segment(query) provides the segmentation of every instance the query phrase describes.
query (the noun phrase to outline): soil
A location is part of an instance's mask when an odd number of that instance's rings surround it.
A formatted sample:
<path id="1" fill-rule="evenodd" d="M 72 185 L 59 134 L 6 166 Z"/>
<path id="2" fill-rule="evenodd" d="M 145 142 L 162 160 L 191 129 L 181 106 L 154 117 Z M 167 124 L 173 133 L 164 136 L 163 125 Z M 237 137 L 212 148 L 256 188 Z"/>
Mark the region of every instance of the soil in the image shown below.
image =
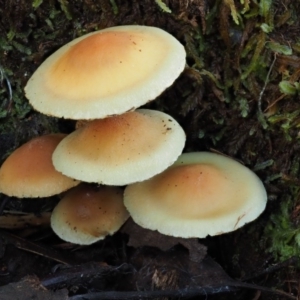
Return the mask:
<path id="1" fill-rule="evenodd" d="M 167 0 L 123 1 L 119 0 L 47 1 L 40 0 L 24 1 L 0 0 L 0 158 L 2 162 L 17 147 L 35 136 L 53 132 L 71 132 L 75 127 L 75 122 L 45 116 L 33 110 L 24 95 L 23 89 L 30 76 L 47 57 L 67 42 L 86 33 L 112 26 L 134 24 L 160 27 L 175 36 L 185 47 L 187 54 L 187 66 L 175 83 L 154 101 L 145 106 L 163 111 L 173 116 L 183 127 L 187 136 L 185 151 L 210 151 L 223 154 L 238 160 L 254 171 L 262 179 L 268 194 L 268 204 L 266 210 L 257 220 L 234 232 L 186 243 L 175 240 L 158 247 L 168 239 L 152 233 L 137 245 L 132 235 L 144 236 L 143 229 L 123 230 L 91 246 L 78 246 L 59 240 L 51 230 L 47 222 L 37 226 L 18 220 L 18 216 L 29 214 L 38 222 L 41 215 L 52 211 L 60 197 L 21 200 L 1 195 L 0 211 L 2 215 L 14 215 L 15 221 L 1 219 L 0 244 L 0 299 L 170 299 L 174 298 L 209 299 L 265 300 L 298 299 L 299 287 L 299 173 L 300 159 L 299 150 L 300 40 L 300 2 L 290 0 L 249 0 L 245 1 Z"/>

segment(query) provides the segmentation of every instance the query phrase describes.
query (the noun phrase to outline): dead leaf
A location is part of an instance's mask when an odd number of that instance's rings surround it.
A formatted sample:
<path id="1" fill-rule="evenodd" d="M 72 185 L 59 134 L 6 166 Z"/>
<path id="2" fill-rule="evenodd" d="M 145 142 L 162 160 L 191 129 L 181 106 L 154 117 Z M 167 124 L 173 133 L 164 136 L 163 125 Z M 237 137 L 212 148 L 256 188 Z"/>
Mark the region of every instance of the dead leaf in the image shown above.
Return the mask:
<path id="1" fill-rule="evenodd" d="M 129 235 L 129 240 L 128 245 L 136 248 L 147 246 L 154 247 L 158 248 L 163 251 L 166 251 L 178 244 L 180 244 L 189 250 L 189 259 L 196 262 L 199 262 L 206 256 L 207 250 L 206 246 L 200 244 L 197 238 L 191 238 L 187 239 L 183 238 L 178 238 L 170 236 L 164 235 L 158 232 L 143 228 L 138 225 L 130 218 L 122 228 L 122 232 Z"/>

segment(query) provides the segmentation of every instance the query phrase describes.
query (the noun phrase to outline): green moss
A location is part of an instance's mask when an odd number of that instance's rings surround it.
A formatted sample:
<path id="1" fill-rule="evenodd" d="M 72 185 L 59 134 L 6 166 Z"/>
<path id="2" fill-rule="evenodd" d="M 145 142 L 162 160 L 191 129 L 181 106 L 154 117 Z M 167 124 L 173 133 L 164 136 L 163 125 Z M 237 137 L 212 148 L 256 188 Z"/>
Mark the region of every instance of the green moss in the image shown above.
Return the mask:
<path id="1" fill-rule="evenodd" d="M 295 227 L 291 220 L 291 213 L 293 205 L 292 197 L 286 197 L 282 203 L 279 211 L 272 215 L 268 224 L 266 227 L 265 232 L 269 245 L 268 251 L 274 255 L 277 260 L 283 261 L 293 256 L 300 257 L 300 228 Z"/>

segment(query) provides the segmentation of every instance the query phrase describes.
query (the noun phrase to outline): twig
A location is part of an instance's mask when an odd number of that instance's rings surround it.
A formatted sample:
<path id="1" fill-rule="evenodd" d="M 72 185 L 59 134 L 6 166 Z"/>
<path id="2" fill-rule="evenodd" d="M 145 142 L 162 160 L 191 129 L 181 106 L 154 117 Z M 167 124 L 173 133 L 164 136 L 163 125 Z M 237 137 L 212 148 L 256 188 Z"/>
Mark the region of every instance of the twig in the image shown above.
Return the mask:
<path id="1" fill-rule="evenodd" d="M 10 197 L 3 195 L 3 198 L 0 205 L 0 215 L 2 215 L 5 207 L 8 202 L 10 198 Z"/>
<path id="2" fill-rule="evenodd" d="M 45 212 L 38 215 L 33 214 L 21 215 L 15 215 L 9 214 L 0 216 L 0 228 L 13 229 L 19 229 L 24 228 L 28 226 L 46 226 L 50 224 L 50 220 L 51 214 L 50 212 Z"/>
<path id="3" fill-rule="evenodd" d="M 274 57 L 274 58 L 267 74 L 264 85 L 259 95 L 258 102 L 258 117 L 262 124 L 264 129 L 268 126 L 267 125 L 263 112 L 262 111 L 261 105 L 262 107 L 262 98 L 268 83 L 269 83 L 269 79 L 270 75 L 275 63 L 277 58 L 277 54 L 275 52 Z"/>
<path id="4" fill-rule="evenodd" d="M 295 264 L 300 261 L 299 260 L 297 257 L 294 256 L 282 262 L 276 264 L 267 268 L 266 269 L 256 273 L 253 275 L 242 278 L 241 281 L 248 281 L 254 279 L 263 275 L 269 274 L 279 270 L 285 267 L 287 267 L 291 265 L 291 264 Z"/>
<path id="5" fill-rule="evenodd" d="M 68 258 L 68 259 L 64 258 L 61 254 L 52 249 L 48 247 L 48 248 L 26 240 L 19 237 L 3 230 L 0 230 L 0 236 L 6 240 L 7 242 L 12 244 L 16 247 L 23 250 L 42 256 L 55 261 L 66 265 L 70 265 L 75 264 L 73 263 L 75 262 Z"/>
<path id="6" fill-rule="evenodd" d="M 4 80 L 5 82 L 7 87 L 8 93 L 8 98 L 6 110 L 9 112 L 11 110 L 12 100 L 12 90 L 11 85 L 9 80 L 6 76 L 1 66 L 0 67 L 0 84 L 3 84 Z"/>
<path id="7" fill-rule="evenodd" d="M 70 297 L 69 300 L 111 300 L 144 299 L 148 299 L 170 297 L 181 297 L 181 298 L 215 294 L 236 291 L 235 287 L 242 288 L 252 289 L 283 296 L 288 299 L 297 300 L 297 298 L 285 292 L 251 284 L 239 282 L 236 282 L 231 285 L 209 286 L 205 287 L 193 288 L 187 288 L 175 290 L 153 291 L 139 291 L 133 292 L 121 291 L 107 291 L 94 293 L 90 293 L 83 295 L 78 295 Z"/>
<path id="8" fill-rule="evenodd" d="M 259 95 L 258 102 L 258 109 L 260 113 L 263 113 L 261 108 L 262 102 L 262 97 L 265 91 L 266 87 L 269 82 L 269 78 L 272 70 L 276 61 L 277 57 L 277 55 L 275 52 L 274 57 L 274 58 L 272 62 L 266 77 L 264 85 Z"/>
<path id="9" fill-rule="evenodd" d="M 130 292 L 124 291 L 125 292 L 115 291 L 109 291 L 94 293 L 90 293 L 83 295 L 78 295 L 70 297 L 69 300 L 120 300 L 127 299 L 125 300 L 140 299 L 151 299 L 155 298 L 176 297 L 190 297 L 197 296 L 220 293 L 221 292 L 227 292 L 231 291 L 230 286 L 217 286 L 215 287 L 211 287 L 188 289 L 169 290 L 159 291 L 134 291 Z"/>
<path id="10" fill-rule="evenodd" d="M 84 278 L 88 278 L 89 281 L 91 277 L 100 277 L 105 275 L 109 272 L 115 270 L 115 268 L 104 263 L 96 263 L 92 262 L 94 263 L 89 263 L 77 266 L 75 266 L 65 269 L 54 274 L 46 277 L 41 280 L 41 284 L 46 288 L 55 286 L 63 284 L 66 285 L 70 284 L 74 280 L 78 279 L 82 281 Z"/>

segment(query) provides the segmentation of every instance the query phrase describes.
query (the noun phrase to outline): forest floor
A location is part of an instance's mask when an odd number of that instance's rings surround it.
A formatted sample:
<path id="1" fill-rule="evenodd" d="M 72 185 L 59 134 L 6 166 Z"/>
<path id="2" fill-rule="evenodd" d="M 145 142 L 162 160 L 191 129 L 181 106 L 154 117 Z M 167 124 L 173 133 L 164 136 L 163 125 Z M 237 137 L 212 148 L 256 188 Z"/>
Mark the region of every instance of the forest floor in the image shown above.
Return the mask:
<path id="1" fill-rule="evenodd" d="M 100 1 L 92 0 L 75 1 L 57 0 L 45 1 L 41 0 L 25 1 L 0 0 L 0 159 L 2 163 L 14 149 L 35 136 L 55 132 L 70 133 L 74 128 L 74 122 L 45 116 L 33 110 L 24 95 L 24 87 L 32 74 L 46 58 L 64 44 L 83 34 L 113 26 L 134 24 L 160 27 L 173 35 L 184 45 L 187 53 L 187 64 L 185 70 L 171 87 L 145 107 L 163 111 L 173 116 L 185 130 L 187 137 L 185 152 L 208 151 L 224 154 L 241 162 L 256 173 L 264 183 L 268 194 L 268 203 L 265 211 L 257 220 L 234 232 L 182 244 L 176 239 L 170 247 L 164 244 L 166 239 L 155 233 L 149 233 L 129 222 L 115 235 L 88 247 L 78 246 L 59 240 L 49 227 L 49 215 L 59 199 L 55 197 L 37 200 L 31 199 L 21 200 L 0 195 L 0 225 L 0 299 L 71 299 L 166 299 L 171 298 L 267 300 L 298 299 L 300 284 L 299 278 L 300 210 L 300 106 L 299 102 L 300 88 L 300 2 L 291 0 L 213 0 L 157 0 L 133 1 L 109 0 Z M 19 219 L 26 214 L 33 223 L 44 223 L 39 226 L 29 226 L 27 222 Z"/>

